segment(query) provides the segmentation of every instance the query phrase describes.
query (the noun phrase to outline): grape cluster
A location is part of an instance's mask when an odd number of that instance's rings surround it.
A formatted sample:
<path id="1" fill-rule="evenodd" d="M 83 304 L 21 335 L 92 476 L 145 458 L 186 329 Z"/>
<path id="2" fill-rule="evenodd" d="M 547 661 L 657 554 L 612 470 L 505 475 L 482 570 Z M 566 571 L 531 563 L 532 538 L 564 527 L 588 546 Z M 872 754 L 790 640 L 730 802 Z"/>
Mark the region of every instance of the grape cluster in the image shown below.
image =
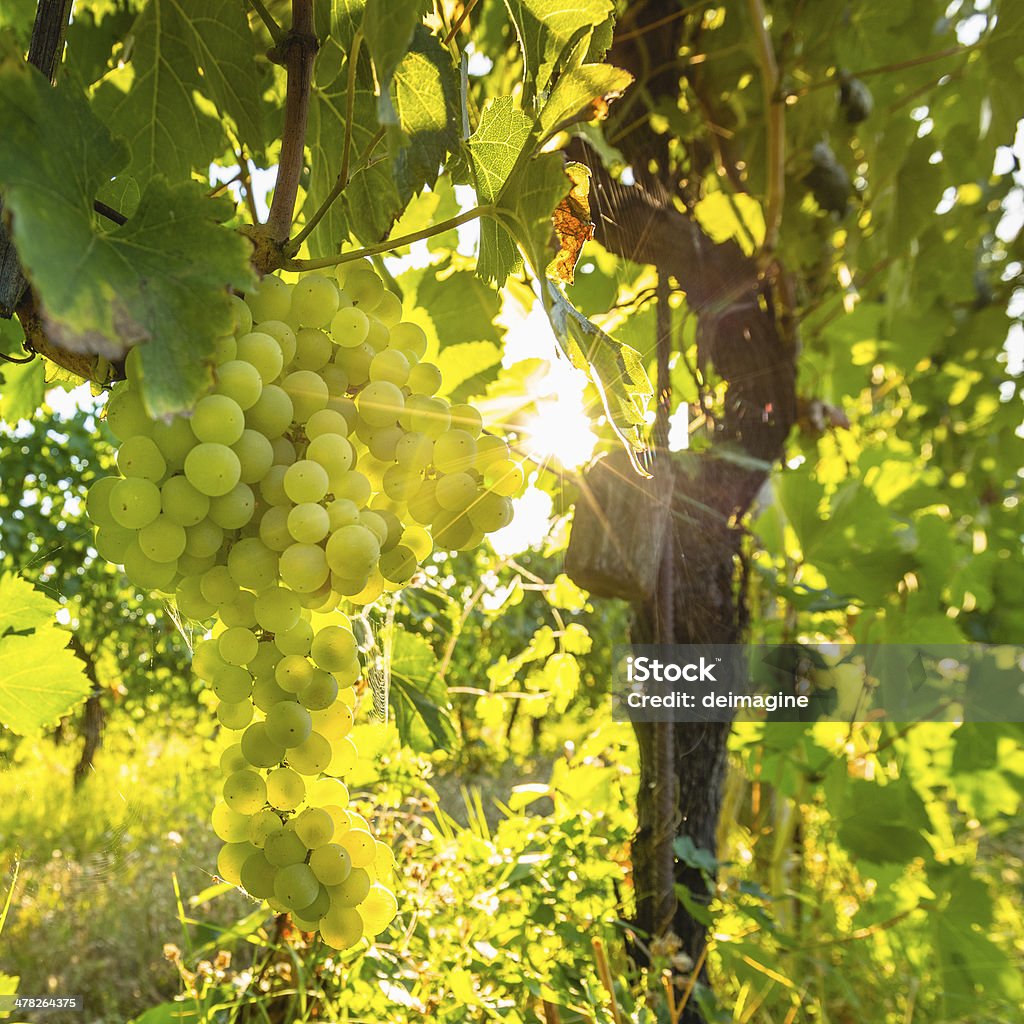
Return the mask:
<path id="1" fill-rule="evenodd" d="M 441 372 L 422 358 L 428 340 L 417 324 L 403 321 L 401 303 L 366 262 L 344 265 L 335 276 L 307 275 L 294 285 L 270 276 L 244 301 L 232 296 L 236 329 L 217 343 L 212 387 L 187 418 L 154 421 L 143 406 L 138 353 L 129 354 L 125 380 L 112 389 L 106 421 L 118 440 L 117 475 L 96 481 L 86 508 L 96 527 L 96 549 L 142 588 L 173 596 L 181 617 L 202 621 L 217 617 L 210 636 L 196 645 L 192 669 L 216 694 L 219 725 L 239 735 L 222 757 L 223 797 L 213 810 L 214 831 L 225 842 L 218 859 L 219 874 L 341 949 L 385 928 L 398 908 L 388 885 L 394 862 L 390 847 L 374 838 L 365 819 L 351 810 L 343 780 L 358 756 L 350 734 L 361 662 L 350 620 L 338 609 L 346 602 L 360 607 L 407 583 L 436 544 L 445 549 L 468 549 L 512 520 L 511 497 L 521 489 L 524 475 L 503 440 L 483 433 L 478 411 L 437 397 Z"/>

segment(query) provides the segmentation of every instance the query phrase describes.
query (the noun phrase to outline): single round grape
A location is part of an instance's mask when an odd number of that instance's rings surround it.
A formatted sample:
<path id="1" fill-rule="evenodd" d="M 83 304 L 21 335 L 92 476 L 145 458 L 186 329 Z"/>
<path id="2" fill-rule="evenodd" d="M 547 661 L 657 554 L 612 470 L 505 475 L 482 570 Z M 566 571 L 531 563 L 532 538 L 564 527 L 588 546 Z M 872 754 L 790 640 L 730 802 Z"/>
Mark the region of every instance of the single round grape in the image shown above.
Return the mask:
<path id="1" fill-rule="evenodd" d="M 275 769 L 269 773 L 266 780 L 268 799 L 271 806 L 279 810 L 286 811 L 293 810 L 301 804 L 305 796 L 305 784 L 302 776 L 286 765 Z"/>
<path id="2" fill-rule="evenodd" d="M 267 711 L 265 724 L 268 734 L 272 740 L 290 749 L 299 745 L 310 735 L 312 728 L 310 713 L 297 701 L 291 700 L 276 703 Z"/>
<path id="3" fill-rule="evenodd" d="M 336 742 L 350 733 L 354 723 L 353 711 L 343 701 L 337 700 L 333 703 L 322 709 L 310 711 L 314 730 L 328 737 L 333 747 Z"/>
<path id="4" fill-rule="evenodd" d="M 390 329 L 400 322 L 402 313 L 402 303 L 400 297 L 389 291 L 385 291 L 374 311 L 374 316 Z"/>
<path id="5" fill-rule="evenodd" d="M 266 384 L 258 400 L 245 412 L 245 426 L 265 435 L 270 440 L 282 435 L 292 423 L 294 412 L 291 398 L 284 388 L 275 384 Z"/>
<path id="6" fill-rule="evenodd" d="M 362 919 L 364 926 L 364 933 L 369 936 L 375 936 L 384 930 L 396 916 L 398 907 L 397 900 L 391 891 L 378 883 L 374 883 L 366 897 L 357 909 Z"/>
<path id="7" fill-rule="evenodd" d="M 437 545 L 443 549 L 460 549 L 466 545 L 472 535 L 474 528 L 466 512 L 456 512 L 443 510 L 432 520 L 431 531 Z"/>
<path id="8" fill-rule="evenodd" d="M 275 638 L 275 644 L 283 655 L 296 655 L 305 658 L 309 653 L 314 633 L 310 622 L 303 617 L 293 628 L 284 632 L 277 634 Z M 301 601 L 302 595 L 298 595 Z"/>
<path id="9" fill-rule="evenodd" d="M 178 586 L 175 593 L 175 602 L 178 612 L 183 618 L 199 621 L 205 620 L 217 613 L 217 607 L 203 598 L 200 587 L 201 582 L 199 577 L 186 576 Z"/>
<path id="10" fill-rule="evenodd" d="M 330 742 L 322 735 L 313 730 L 301 744 L 289 750 L 288 755 L 289 764 L 297 771 L 304 775 L 317 775 L 326 770 L 331 761 L 332 751 Z"/>
<path id="11" fill-rule="evenodd" d="M 507 526 L 512 522 L 514 515 L 513 504 L 509 498 L 491 492 L 487 492 L 479 497 L 469 509 L 469 517 L 473 525 L 478 529 L 486 533 L 494 532 Z"/>
<path id="12" fill-rule="evenodd" d="M 319 504 L 311 502 L 297 504 L 288 514 L 288 530 L 296 542 L 314 544 L 324 539 L 328 534 L 330 527 L 330 518 L 327 510 Z"/>
<path id="13" fill-rule="evenodd" d="M 281 385 L 293 405 L 293 417 L 296 422 L 304 423 L 316 412 L 325 408 L 329 398 L 327 386 L 321 376 L 310 370 L 296 370 L 284 377 Z"/>
<path id="14" fill-rule="evenodd" d="M 477 438 L 477 449 L 473 467 L 480 473 L 484 473 L 488 467 L 495 462 L 510 460 L 510 451 L 507 443 L 501 438 L 491 435 L 485 435 Z"/>
<path id="15" fill-rule="evenodd" d="M 213 809 L 211 820 L 215 834 L 223 841 L 227 843 L 240 843 L 248 840 L 249 824 L 249 816 L 235 811 L 222 802 L 218 802 Z"/>
<path id="16" fill-rule="evenodd" d="M 225 444 L 210 442 L 198 444 L 186 457 L 184 469 L 186 478 L 198 490 L 207 496 L 214 497 L 226 494 L 234 488 L 240 479 L 241 468 L 238 456 Z"/>
<path id="17" fill-rule="evenodd" d="M 240 437 L 245 426 L 245 417 L 242 409 L 236 401 L 222 394 L 211 394 L 199 400 L 191 416 L 191 424 L 193 432 L 199 441 L 229 446 L 235 443 Z"/>
<path id="18" fill-rule="evenodd" d="M 287 908 L 294 910 L 307 906 L 315 899 L 319 891 L 319 883 L 311 869 L 305 863 L 288 865 L 279 870 L 274 881 L 274 894 Z"/>
<path id="19" fill-rule="evenodd" d="M 332 754 L 326 770 L 330 774 L 336 776 L 345 776 L 354 768 L 358 760 L 358 752 L 356 747 L 349 736 L 338 736 L 331 743 Z"/>
<path id="20" fill-rule="evenodd" d="M 251 701 L 247 699 L 236 702 L 219 702 L 216 713 L 219 724 L 228 729 L 234 731 L 243 730 L 253 719 L 253 706 Z"/>
<path id="21" fill-rule="evenodd" d="M 248 332 L 252 326 L 252 314 L 246 302 L 236 295 L 231 294 L 227 295 L 232 321 L 232 333 L 236 335 Z"/>
<path id="22" fill-rule="evenodd" d="M 336 499 L 345 499 L 353 501 L 360 508 L 364 507 L 370 499 L 372 492 L 372 487 L 364 475 L 355 471 L 351 471 L 345 475 L 340 485 L 334 487 L 333 494 Z"/>
<path id="23" fill-rule="evenodd" d="M 381 555 L 379 566 L 380 574 L 387 580 L 393 583 L 402 584 L 408 582 L 416 571 L 418 564 L 415 554 L 407 547 L 401 545 Z"/>
<path id="24" fill-rule="evenodd" d="M 232 447 L 240 462 L 240 479 L 242 483 L 251 485 L 259 483 L 266 475 L 274 463 L 274 451 L 271 443 L 263 434 L 246 427 L 239 439 Z"/>
<path id="25" fill-rule="evenodd" d="M 277 340 L 270 335 L 261 331 L 256 331 L 241 336 L 237 342 L 237 358 L 252 365 L 260 377 L 261 385 L 270 384 L 278 377 L 284 365 L 281 347 Z"/>
<path id="26" fill-rule="evenodd" d="M 277 868 L 270 863 L 262 851 L 257 850 L 243 864 L 240 873 L 241 886 L 253 897 L 257 899 L 266 899 L 274 895 L 274 884 L 277 872 Z"/>
<path id="27" fill-rule="evenodd" d="M 246 483 L 238 482 L 228 493 L 211 498 L 209 518 L 227 532 L 240 529 L 251 521 L 255 508 L 255 496 L 252 490 Z"/>
<path id="28" fill-rule="evenodd" d="M 426 525 L 432 522 L 440 512 L 441 508 L 437 500 L 436 493 L 437 482 L 432 479 L 424 481 L 408 501 L 408 514 L 415 522 Z"/>
<path id="29" fill-rule="evenodd" d="M 219 550 L 223 542 L 223 531 L 209 520 L 204 518 L 202 521 L 186 529 L 186 546 L 185 550 L 188 555 L 198 558 L 203 558 L 215 555 Z"/>
<path id="30" fill-rule="evenodd" d="M 442 384 L 442 374 L 438 367 L 430 363 L 418 363 L 411 368 L 406 383 L 412 393 L 418 395 L 431 396 L 436 394 Z"/>
<path id="31" fill-rule="evenodd" d="M 222 774 L 227 775 L 235 771 L 244 769 L 248 767 L 248 763 L 245 758 L 239 742 L 235 742 L 226 747 L 222 753 L 219 760 L 219 767 Z"/>
<path id="32" fill-rule="evenodd" d="M 402 352 L 392 349 L 386 349 L 380 352 L 372 359 L 369 370 L 369 377 L 371 381 L 387 381 L 399 387 L 404 386 L 410 379 L 410 368 L 409 361 Z"/>
<path id="33" fill-rule="evenodd" d="M 324 777 L 313 782 L 307 787 L 307 801 L 310 806 L 323 806 L 334 805 L 340 808 L 346 807 L 349 799 L 348 790 L 344 783 L 337 779 Z"/>
<path id="34" fill-rule="evenodd" d="M 480 412 L 474 406 L 464 403 L 452 405 L 450 410 L 451 422 L 452 427 L 464 430 L 476 441 L 480 438 L 483 427 L 483 419 Z"/>
<path id="35" fill-rule="evenodd" d="M 140 530 L 138 536 L 139 546 L 146 556 L 157 562 L 173 562 L 185 551 L 186 537 L 184 529 L 164 515 L 159 515 Z"/>
<path id="36" fill-rule="evenodd" d="M 106 423 L 119 442 L 135 436 L 152 434 L 153 424 L 146 410 L 139 392 L 126 384 L 114 388 L 106 407 Z"/>
<path id="37" fill-rule="evenodd" d="M 274 464 L 259 485 L 260 494 L 266 504 L 273 506 L 289 506 L 291 502 L 284 488 L 284 478 L 290 466 Z"/>
<path id="38" fill-rule="evenodd" d="M 317 590 L 328 580 L 330 571 L 324 550 L 316 545 L 294 543 L 281 554 L 279 566 L 280 576 L 285 585 L 300 594 L 308 594 Z"/>
<path id="39" fill-rule="evenodd" d="M 491 463 L 487 466 L 484 476 L 485 484 L 488 489 L 501 496 L 512 497 L 520 493 L 524 483 L 524 473 L 521 466 L 510 460 L 499 460 Z"/>
<path id="40" fill-rule="evenodd" d="M 228 555 L 227 565 L 231 578 L 240 585 L 256 591 L 262 590 L 276 583 L 278 575 L 279 556 L 258 537 L 244 537 L 233 545 Z"/>
<path id="41" fill-rule="evenodd" d="M 304 274 L 292 288 L 289 318 L 294 322 L 314 327 L 320 327 L 328 323 L 337 311 L 339 302 L 338 288 L 334 280 L 323 274 Z"/>
<path id="42" fill-rule="evenodd" d="M 323 435 L 335 434 L 344 437 L 348 434 L 348 425 L 344 416 L 339 412 L 329 407 L 315 412 L 307 421 L 305 429 L 306 435 L 310 442 Z"/>
<path id="43" fill-rule="evenodd" d="M 473 467 L 476 450 L 476 441 L 468 431 L 456 428 L 443 432 L 435 441 L 433 463 L 443 474 L 454 474 L 468 470 Z"/>
<path id="44" fill-rule="evenodd" d="M 255 767 L 262 768 L 268 768 L 281 762 L 285 754 L 285 748 L 271 740 L 263 722 L 255 722 L 247 727 L 241 738 L 241 745 L 242 751 L 248 762 Z"/>
<path id="45" fill-rule="evenodd" d="M 258 676 L 253 686 L 252 699 L 255 706 L 265 713 L 278 702 L 288 700 L 293 700 L 295 696 L 282 689 L 277 683 L 272 670 L 269 674 Z"/>
<path id="46" fill-rule="evenodd" d="M 139 530 L 157 518 L 161 507 L 160 491 L 152 481 L 139 478 L 118 480 L 110 491 L 110 514 L 116 524 L 126 529 Z"/>
<path id="47" fill-rule="evenodd" d="M 391 347 L 411 354 L 418 360 L 422 358 L 426 351 L 427 345 L 427 338 L 425 333 L 419 325 L 405 320 L 393 325 L 389 325 Z"/>
<path id="48" fill-rule="evenodd" d="M 306 451 L 305 458 L 312 461 L 322 467 L 326 473 L 331 490 L 336 493 L 338 485 L 342 483 L 355 461 L 353 449 L 347 438 L 339 434 L 323 434 L 311 440 Z"/>
<path id="49" fill-rule="evenodd" d="M 376 844 L 376 853 L 372 870 L 384 885 L 390 884 L 395 870 L 395 856 L 390 846 L 378 840 Z"/>
<path id="50" fill-rule="evenodd" d="M 389 528 L 386 520 L 378 513 L 369 509 L 364 509 L 360 511 L 359 519 L 362 526 L 373 534 L 379 545 L 383 545 L 387 539 L 389 534 Z"/>
<path id="51" fill-rule="evenodd" d="M 217 563 L 217 555 L 211 555 L 199 557 L 188 553 L 188 544 L 186 544 L 186 551 L 178 560 L 178 572 L 183 577 L 194 577 L 198 579 Z"/>
<path id="52" fill-rule="evenodd" d="M 331 535 L 326 547 L 326 560 L 331 570 L 350 578 L 367 574 L 375 568 L 380 554 L 380 546 L 377 537 L 364 526 L 360 525 L 344 526 Z"/>
<path id="53" fill-rule="evenodd" d="M 233 627 L 238 626 L 253 630 L 257 625 L 254 612 L 255 595 L 248 591 L 241 590 L 233 601 L 221 606 L 219 612 L 220 617 L 225 626 Z"/>
<path id="54" fill-rule="evenodd" d="M 320 934 L 324 942 L 329 946 L 338 950 L 346 950 L 356 945 L 363 936 L 363 923 L 359 913 L 355 909 L 332 906 L 331 911 L 320 920 Z"/>
<path id="55" fill-rule="evenodd" d="M 375 427 L 389 426 L 397 422 L 400 413 L 404 407 L 404 396 L 398 386 L 383 380 L 379 380 L 368 384 L 360 391 L 356 399 L 356 404 L 360 417 L 367 423 Z"/>
<path id="56" fill-rule="evenodd" d="M 283 828 L 268 835 L 265 840 L 264 849 L 265 855 L 272 864 L 281 867 L 304 862 L 308 851 L 304 844 L 292 828 Z"/>
<path id="57" fill-rule="evenodd" d="M 236 702 L 248 699 L 252 693 L 253 685 L 252 675 L 242 667 L 226 664 L 213 673 L 212 686 L 215 694 L 221 701 Z"/>
<path id="58" fill-rule="evenodd" d="M 86 511 L 90 520 L 98 527 L 112 527 L 118 525 L 111 512 L 111 498 L 113 490 L 119 481 L 118 477 L 101 477 L 90 486 L 86 501 Z"/>
<path id="59" fill-rule="evenodd" d="M 224 881 L 236 886 L 241 885 L 241 870 L 248 858 L 257 852 L 255 847 L 251 843 L 243 841 L 244 842 L 230 843 L 222 847 L 217 858 L 217 873 Z"/>
<path id="60" fill-rule="evenodd" d="M 234 334 L 224 335 L 215 339 L 212 354 L 215 365 L 219 365 L 228 361 L 235 359 L 237 354 L 237 346 Z"/>
<path id="61" fill-rule="evenodd" d="M 202 639 L 195 645 L 192 655 L 192 670 L 198 678 L 206 682 L 211 682 L 217 673 L 228 667 L 219 652 L 217 639 Z"/>
<path id="62" fill-rule="evenodd" d="M 343 348 L 356 348 L 364 343 L 369 332 L 369 320 L 363 311 L 352 306 L 348 306 L 338 310 L 331 320 L 330 332 L 336 344 Z"/>
<path id="63" fill-rule="evenodd" d="M 330 337 L 320 329 L 304 328 L 296 333 L 296 352 L 293 364 L 298 370 L 311 371 L 320 375 L 322 370 L 330 361 L 334 351 L 334 346 Z"/>
<path id="64" fill-rule="evenodd" d="M 201 580 L 201 591 L 204 598 L 214 604 L 219 605 L 229 603 L 237 597 L 239 587 L 232 578 L 226 566 L 216 565 L 205 573 Z"/>
<path id="65" fill-rule="evenodd" d="M 329 480 L 326 470 L 316 462 L 308 459 L 303 459 L 288 467 L 284 477 L 284 487 L 289 499 L 295 504 L 320 502 L 328 492 Z"/>
<path id="66" fill-rule="evenodd" d="M 270 809 L 264 809 L 247 818 L 248 831 L 247 838 L 257 849 L 264 849 L 267 838 L 272 834 L 282 830 L 282 822 L 277 813 Z"/>
<path id="67" fill-rule="evenodd" d="M 158 562 L 148 557 L 142 550 L 137 541 L 132 541 L 124 552 L 123 559 L 124 571 L 129 580 L 140 589 L 167 592 L 174 589 L 177 579 L 177 560 Z"/>
<path id="68" fill-rule="evenodd" d="M 328 887 L 332 905 L 332 912 L 337 908 L 353 908 L 363 901 L 368 893 L 371 885 L 371 880 L 368 872 L 362 867 L 353 866 L 347 878 L 339 884 Z"/>
<path id="69" fill-rule="evenodd" d="M 266 785 L 264 779 L 256 771 L 245 769 L 231 774 L 224 780 L 223 791 L 224 801 L 231 809 L 243 814 L 252 814 L 261 809 L 266 801 Z M 245 749 L 245 734 L 242 735 L 243 753 Z"/>
<path id="70" fill-rule="evenodd" d="M 182 527 L 191 527 L 197 525 L 206 517 L 209 509 L 210 499 L 195 488 L 184 476 L 176 475 L 165 481 L 161 489 L 161 505 L 163 514 L 166 518 Z"/>
<path id="71" fill-rule="evenodd" d="M 183 467 L 185 458 L 196 442 L 188 418 L 177 417 L 168 422 L 159 421 L 153 425 L 152 437 L 167 463 L 167 471 L 173 473 L 180 472 Z"/>
<path id="72" fill-rule="evenodd" d="M 349 272 L 346 276 L 343 288 L 353 305 L 358 307 L 367 313 L 372 312 L 382 300 L 384 293 L 384 285 L 379 276 L 369 267 L 359 267 Z"/>
<path id="73" fill-rule="evenodd" d="M 296 695 L 313 679 L 314 668 L 302 654 L 289 654 L 282 657 L 275 669 L 275 680 L 280 687 L 290 694 Z"/>
<path id="74" fill-rule="evenodd" d="M 122 475 L 127 478 L 138 478 L 158 482 L 164 477 L 167 468 L 165 459 L 155 442 L 148 436 L 138 435 L 124 440 L 117 452 L 117 466 Z"/>
<path id="75" fill-rule="evenodd" d="M 351 631 L 341 626 L 329 625 L 317 631 L 311 646 L 311 657 L 318 667 L 329 672 L 341 669 L 357 652 L 356 641 Z"/>
<path id="76" fill-rule="evenodd" d="M 232 627 L 225 630 L 218 638 L 218 649 L 222 657 L 228 664 L 238 666 L 247 664 L 256 656 L 259 642 L 251 630 L 240 627 Z"/>
<path id="77" fill-rule="evenodd" d="M 299 622 L 301 607 L 295 595 L 286 588 L 273 585 L 257 594 L 254 610 L 258 624 L 264 629 L 271 633 L 286 632 Z"/>
<path id="78" fill-rule="evenodd" d="M 295 831 L 306 847 L 312 850 L 325 845 L 330 842 L 334 832 L 334 826 L 330 815 L 321 808 L 310 807 L 300 813 L 295 820 Z"/>
<path id="79" fill-rule="evenodd" d="M 246 294 L 246 301 L 251 311 L 252 319 L 258 323 L 265 320 L 283 320 L 290 312 L 293 286 L 273 275 L 266 275 L 260 281 L 257 286 Z"/>
<path id="80" fill-rule="evenodd" d="M 287 521 L 290 510 L 290 503 L 272 506 L 264 511 L 259 522 L 259 538 L 267 548 L 278 553 L 282 552 L 294 542 L 288 527 Z"/>
<path id="81" fill-rule="evenodd" d="M 298 693 L 299 700 L 306 709 L 312 712 L 328 708 L 333 705 L 338 693 L 338 684 L 333 675 L 322 670 L 316 670 L 311 680 Z"/>
<path id="82" fill-rule="evenodd" d="M 441 477 L 436 481 L 435 499 L 442 509 L 451 512 L 461 512 L 470 507 L 479 495 L 479 488 L 477 482 L 469 473 L 461 472 L 454 472 Z"/>
<path id="83" fill-rule="evenodd" d="M 295 334 L 291 327 L 284 320 L 269 320 L 259 323 L 259 331 L 271 335 L 278 342 L 283 358 L 283 364 L 286 368 L 291 362 L 294 356 L 296 348 Z"/>
<path id="84" fill-rule="evenodd" d="M 336 499 L 327 506 L 329 521 L 329 528 L 333 533 L 345 525 L 359 525 L 359 506 L 349 499 Z"/>
<path id="85" fill-rule="evenodd" d="M 375 428 L 371 433 L 366 443 L 371 455 L 376 459 L 389 463 L 395 460 L 398 442 L 405 436 L 405 431 L 396 424 L 390 427 Z"/>
<path id="86" fill-rule="evenodd" d="M 220 365 L 216 372 L 214 394 L 224 396 L 234 401 L 242 411 L 247 410 L 257 401 L 262 391 L 263 383 L 259 370 L 251 363 L 243 359 L 234 359 Z"/>

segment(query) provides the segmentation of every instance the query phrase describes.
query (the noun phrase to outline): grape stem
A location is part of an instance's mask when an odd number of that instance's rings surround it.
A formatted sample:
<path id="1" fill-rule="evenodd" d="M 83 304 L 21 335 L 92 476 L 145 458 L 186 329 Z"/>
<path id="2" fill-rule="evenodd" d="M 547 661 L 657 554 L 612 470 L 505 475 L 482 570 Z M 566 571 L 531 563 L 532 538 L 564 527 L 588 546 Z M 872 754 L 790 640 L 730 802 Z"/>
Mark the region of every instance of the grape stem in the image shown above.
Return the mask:
<path id="1" fill-rule="evenodd" d="M 319 44 L 315 34 L 312 0 L 292 0 L 292 28 L 278 46 L 287 74 L 287 86 L 281 149 L 276 186 L 266 228 L 267 233 L 273 242 L 281 244 L 287 241 L 292 223 L 296 196 L 303 166 L 313 62 Z"/>
<path id="2" fill-rule="evenodd" d="M 496 212 L 495 207 L 486 205 L 477 207 L 451 218 L 407 235 L 387 239 L 382 242 L 363 248 L 353 250 L 334 256 L 312 259 L 289 259 L 284 262 L 284 269 L 296 271 L 307 271 L 336 266 L 396 249 L 439 234 L 483 216 L 494 216 Z"/>
<path id="3" fill-rule="evenodd" d="M 262 21 L 268 30 L 275 44 L 279 45 L 285 40 L 285 34 L 283 29 L 273 17 L 267 8 L 261 0 L 248 0 L 249 4 Z"/>

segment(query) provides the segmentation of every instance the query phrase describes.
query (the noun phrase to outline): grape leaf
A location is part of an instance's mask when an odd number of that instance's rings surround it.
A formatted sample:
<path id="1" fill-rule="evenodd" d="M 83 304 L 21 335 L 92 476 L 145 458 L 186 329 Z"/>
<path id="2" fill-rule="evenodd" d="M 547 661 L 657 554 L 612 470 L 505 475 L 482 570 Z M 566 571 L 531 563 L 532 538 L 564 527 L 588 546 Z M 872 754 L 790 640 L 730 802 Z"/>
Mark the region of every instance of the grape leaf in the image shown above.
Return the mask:
<path id="1" fill-rule="evenodd" d="M 227 287 L 246 288 L 252 281 L 247 240 L 217 222 L 230 211 L 230 204 L 207 200 L 199 183 L 185 182 L 170 187 L 159 177 L 148 183 L 133 218 L 108 232 L 92 212 L 93 197 L 127 156 L 80 96 L 52 87 L 35 69 L 8 63 L 0 67 L 0 136 L 0 186 L 12 218 L 12 235 L 26 274 L 39 298 L 44 325 L 53 341 L 66 348 L 117 357 L 141 342 L 145 400 L 153 415 L 166 415 L 189 408 L 209 379 L 208 357 L 216 338 L 230 330 L 231 318 Z"/>
<path id="2" fill-rule="evenodd" d="M 585 243 L 594 238 L 594 225 L 591 219 L 589 196 L 590 190 L 590 171 L 584 164 L 570 163 L 565 167 L 565 172 L 571 183 L 570 191 L 561 201 L 551 217 L 558 241 L 559 251 L 546 270 L 548 275 L 563 283 L 573 284 L 574 270 Z"/>
<path id="3" fill-rule="evenodd" d="M 422 0 L 367 0 L 363 22 L 363 28 L 366 44 L 373 59 L 376 81 L 379 94 L 386 94 L 397 66 L 401 62 L 412 37 L 414 30 L 426 11 L 428 5 Z"/>
<path id="4" fill-rule="evenodd" d="M 610 101 L 620 96 L 633 80 L 633 76 L 627 71 L 605 64 L 584 64 L 560 76 L 541 112 L 539 119 L 543 137 L 548 137 L 558 131 L 578 122 L 600 119 L 607 115 L 607 106 Z"/>
<path id="5" fill-rule="evenodd" d="M 193 167 L 206 167 L 223 149 L 224 135 L 221 123 L 198 108 L 192 94 L 205 91 L 191 50 L 192 21 L 195 14 L 184 11 L 179 0 L 150 0 L 132 26 L 133 43 L 126 61 L 103 78 L 94 97 L 95 110 L 106 124 L 115 125 L 128 142 L 131 156 L 128 171 L 142 184 L 159 172 L 174 180 L 187 179 Z"/>
<path id="6" fill-rule="evenodd" d="M 390 664 L 390 700 L 401 742 L 419 751 L 449 750 L 454 737 L 454 730 L 449 717 L 446 687 L 436 671 L 436 660 L 433 650 L 426 641 L 397 627 L 394 632 Z"/>
<path id="7" fill-rule="evenodd" d="M 8 572 L 0 576 L 0 637 L 11 631 L 21 632 L 30 631 L 52 621 L 57 607 L 54 601 L 20 577 L 12 573 Z"/>
<path id="8" fill-rule="evenodd" d="M 501 309 L 501 300 L 494 290 L 486 286 L 471 271 L 456 271 L 442 278 L 431 272 L 427 273 L 417 288 L 416 300 L 432 321 L 442 348 L 467 342 L 486 341 L 501 344 L 501 333 L 494 322 Z"/>

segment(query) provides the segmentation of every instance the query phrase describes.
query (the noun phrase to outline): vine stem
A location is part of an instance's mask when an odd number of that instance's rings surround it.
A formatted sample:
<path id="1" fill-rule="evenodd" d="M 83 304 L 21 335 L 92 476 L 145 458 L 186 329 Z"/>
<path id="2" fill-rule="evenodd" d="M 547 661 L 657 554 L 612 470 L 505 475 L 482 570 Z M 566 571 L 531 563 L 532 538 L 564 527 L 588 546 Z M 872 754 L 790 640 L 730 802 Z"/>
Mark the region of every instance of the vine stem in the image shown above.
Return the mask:
<path id="1" fill-rule="evenodd" d="M 377 244 L 343 253 L 335 256 L 312 259 L 289 259 L 284 262 L 284 269 L 299 271 L 308 271 L 336 266 L 393 250 L 436 235 L 483 216 L 493 216 L 496 212 L 493 206 L 480 206 L 449 219 L 404 236 L 387 239 Z"/>
<path id="2" fill-rule="evenodd" d="M 249 4 L 263 22 L 270 34 L 275 44 L 281 44 L 285 38 L 284 30 L 272 16 L 262 0 L 248 0 Z"/>
<path id="3" fill-rule="evenodd" d="M 266 227 L 269 238 L 277 244 L 284 244 L 288 239 L 294 214 L 294 206 L 304 162 L 304 153 L 313 63 L 319 44 L 314 33 L 313 0 L 292 0 L 292 28 L 280 45 L 287 74 L 287 85 L 282 142 L 277 181 Z"/>
<path id="4" fill-rule="evenodd" d="M 767 14 L 762 0 L 748 0 L 748 8 L 755 31 L 758 57 L 761 72 L 767 134 L 767 188 L 765 221 L 766 225 L 764 248 L 767 253 L 773 253 L 777 246 L 783 210 L 785 184 L 785 139 L 784 106 L 779 87 L 779 70 L 770 35 L 766 25 Z"/>

